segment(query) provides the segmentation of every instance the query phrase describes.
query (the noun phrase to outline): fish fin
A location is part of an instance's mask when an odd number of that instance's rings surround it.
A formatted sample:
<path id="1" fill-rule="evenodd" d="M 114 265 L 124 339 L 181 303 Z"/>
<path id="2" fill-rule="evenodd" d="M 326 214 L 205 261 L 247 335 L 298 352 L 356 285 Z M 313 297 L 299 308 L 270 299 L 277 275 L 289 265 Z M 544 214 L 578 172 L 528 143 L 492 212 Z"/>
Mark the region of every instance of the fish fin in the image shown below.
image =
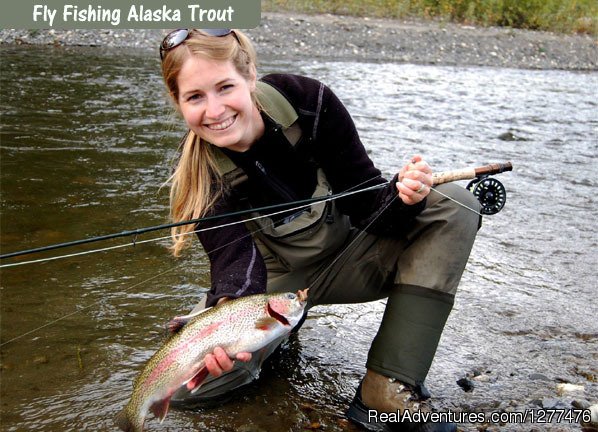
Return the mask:
<path id="1" fill-rule="evenodd" d="M 212 307 L 208 308 L 205 308 L 187 315 L 177 316 L 172 319 L 167 325 L 168 330 L 170 334 L 175 334 L 183 328 L 190 320 L 207 311 Z"/>
<path id="2" fill-rule="evenodd" d="M 195 393 L 203 383 L 203 382 L 209 374 L 209 373 L 206 367 L 202 367 L 190 380 L 185 383 L 186 389 L 192 393 Z"/>
<path id="3" fill-rule="evenodd" d="M 168 412 L 170 401 L 170 397 L 167 397 L 152 404 L 150 408 L 151 412 L 158 418 L 160 419 L 161 423 L 165 418 Z"/>
<path id="4" fill-rule="evenodd" d="M 308 293 L 310 289 L 311 288 L 306 288 L 303 290 L 299 290 L 297 293 L 297 295 L 300 301 L 304 302 L 306 301 L 308 297 Z"/>
<path id="5" fill-rule="evenodd" d="M 255 323 L 255 328 L 262 330 L 267 330 L 278 322 L 278 320 L 272 317 L 266 317 L 258 319 Z"/>
<path id="6" fill-rule="evenodd" d="M 189 319 L 185 319 L 184 317 L 174 317 L 173 319 L 168 322 L 167 327 L 168 333 L 172 335 L 177 333 L 188 323 Z"/>
<path id="7" fill-rule="evenodd" d="M 132 432 L 133 430 L 133 425 L 129 419 L 125 408 L 124 408 L 115 416 L 114 421 L 115 423 L 122 431 L 127 432 Z"/>

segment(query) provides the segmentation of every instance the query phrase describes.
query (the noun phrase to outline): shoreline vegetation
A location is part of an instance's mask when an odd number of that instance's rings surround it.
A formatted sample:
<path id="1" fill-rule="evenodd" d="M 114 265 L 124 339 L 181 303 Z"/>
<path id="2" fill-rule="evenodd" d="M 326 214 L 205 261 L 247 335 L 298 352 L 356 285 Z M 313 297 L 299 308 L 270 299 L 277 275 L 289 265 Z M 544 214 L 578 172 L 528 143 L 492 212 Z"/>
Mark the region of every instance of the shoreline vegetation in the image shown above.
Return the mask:
<path id="1" fill-rule="evenodd" d="M 598 2 L 594 0 L 292 0 L 262 0 L 262 10 L 269 12 L 290 12 L 310 14 L 330 14 L 363 17 L 397 19 L 421 19 L 487 27 L 493 26 L 517 28 L 527 30 L 539 30 L 567 34 L 587 34 L 595 37 L 598 36 Z"/>

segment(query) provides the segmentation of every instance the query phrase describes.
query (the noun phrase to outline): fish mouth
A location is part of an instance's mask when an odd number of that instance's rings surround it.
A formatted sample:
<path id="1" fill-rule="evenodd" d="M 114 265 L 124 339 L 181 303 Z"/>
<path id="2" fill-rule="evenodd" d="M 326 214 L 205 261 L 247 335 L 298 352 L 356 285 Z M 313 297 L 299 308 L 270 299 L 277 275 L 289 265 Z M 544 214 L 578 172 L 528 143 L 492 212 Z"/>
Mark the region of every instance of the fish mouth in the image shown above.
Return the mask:
<path id="1" fill-rule="evenodd" d="M 271 306 L 269 302 L 268 301 L 267 310 L 267 311 L 270 316 L 278 321 L 282 324 L 286 326 L 290 326 L 290 324 L 288 320 L 282 315 L 275 311 Z"/>

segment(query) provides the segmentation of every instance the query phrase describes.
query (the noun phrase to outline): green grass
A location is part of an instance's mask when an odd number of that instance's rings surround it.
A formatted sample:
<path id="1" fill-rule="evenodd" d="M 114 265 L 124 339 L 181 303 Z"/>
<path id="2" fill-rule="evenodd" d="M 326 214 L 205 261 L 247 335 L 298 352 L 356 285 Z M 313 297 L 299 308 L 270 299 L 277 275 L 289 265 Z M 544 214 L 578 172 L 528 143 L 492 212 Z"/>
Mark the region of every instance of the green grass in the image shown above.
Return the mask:
<path id="1" fill-rule="evenodd" d="M 534 30 L 543 30 L 564 33 L 583 33 L 598 36 L 598 0 L 262 0 L 262 10 L 296 12 L 312 14 L 326 13 L 346 15 L 392 18 L 420 18 L 454 22 L 485 26 L 504 26 Z"/>

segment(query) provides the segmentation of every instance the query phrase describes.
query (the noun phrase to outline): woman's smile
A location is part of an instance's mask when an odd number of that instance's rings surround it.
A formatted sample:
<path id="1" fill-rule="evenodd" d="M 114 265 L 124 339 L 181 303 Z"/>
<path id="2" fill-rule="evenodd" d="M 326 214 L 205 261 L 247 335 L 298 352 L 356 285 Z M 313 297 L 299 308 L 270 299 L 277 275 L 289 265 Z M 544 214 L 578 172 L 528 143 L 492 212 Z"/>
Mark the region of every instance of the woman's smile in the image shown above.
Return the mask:
<path id="1" fill-rule="evenodd" d="M 216 123 L 206 124 L 206 128 L 207 127 L 211 130 L 218 131 L 222 131 L 228 129 L 235 121 L 238 115 L 234 115 L 221 122 Z"/>

